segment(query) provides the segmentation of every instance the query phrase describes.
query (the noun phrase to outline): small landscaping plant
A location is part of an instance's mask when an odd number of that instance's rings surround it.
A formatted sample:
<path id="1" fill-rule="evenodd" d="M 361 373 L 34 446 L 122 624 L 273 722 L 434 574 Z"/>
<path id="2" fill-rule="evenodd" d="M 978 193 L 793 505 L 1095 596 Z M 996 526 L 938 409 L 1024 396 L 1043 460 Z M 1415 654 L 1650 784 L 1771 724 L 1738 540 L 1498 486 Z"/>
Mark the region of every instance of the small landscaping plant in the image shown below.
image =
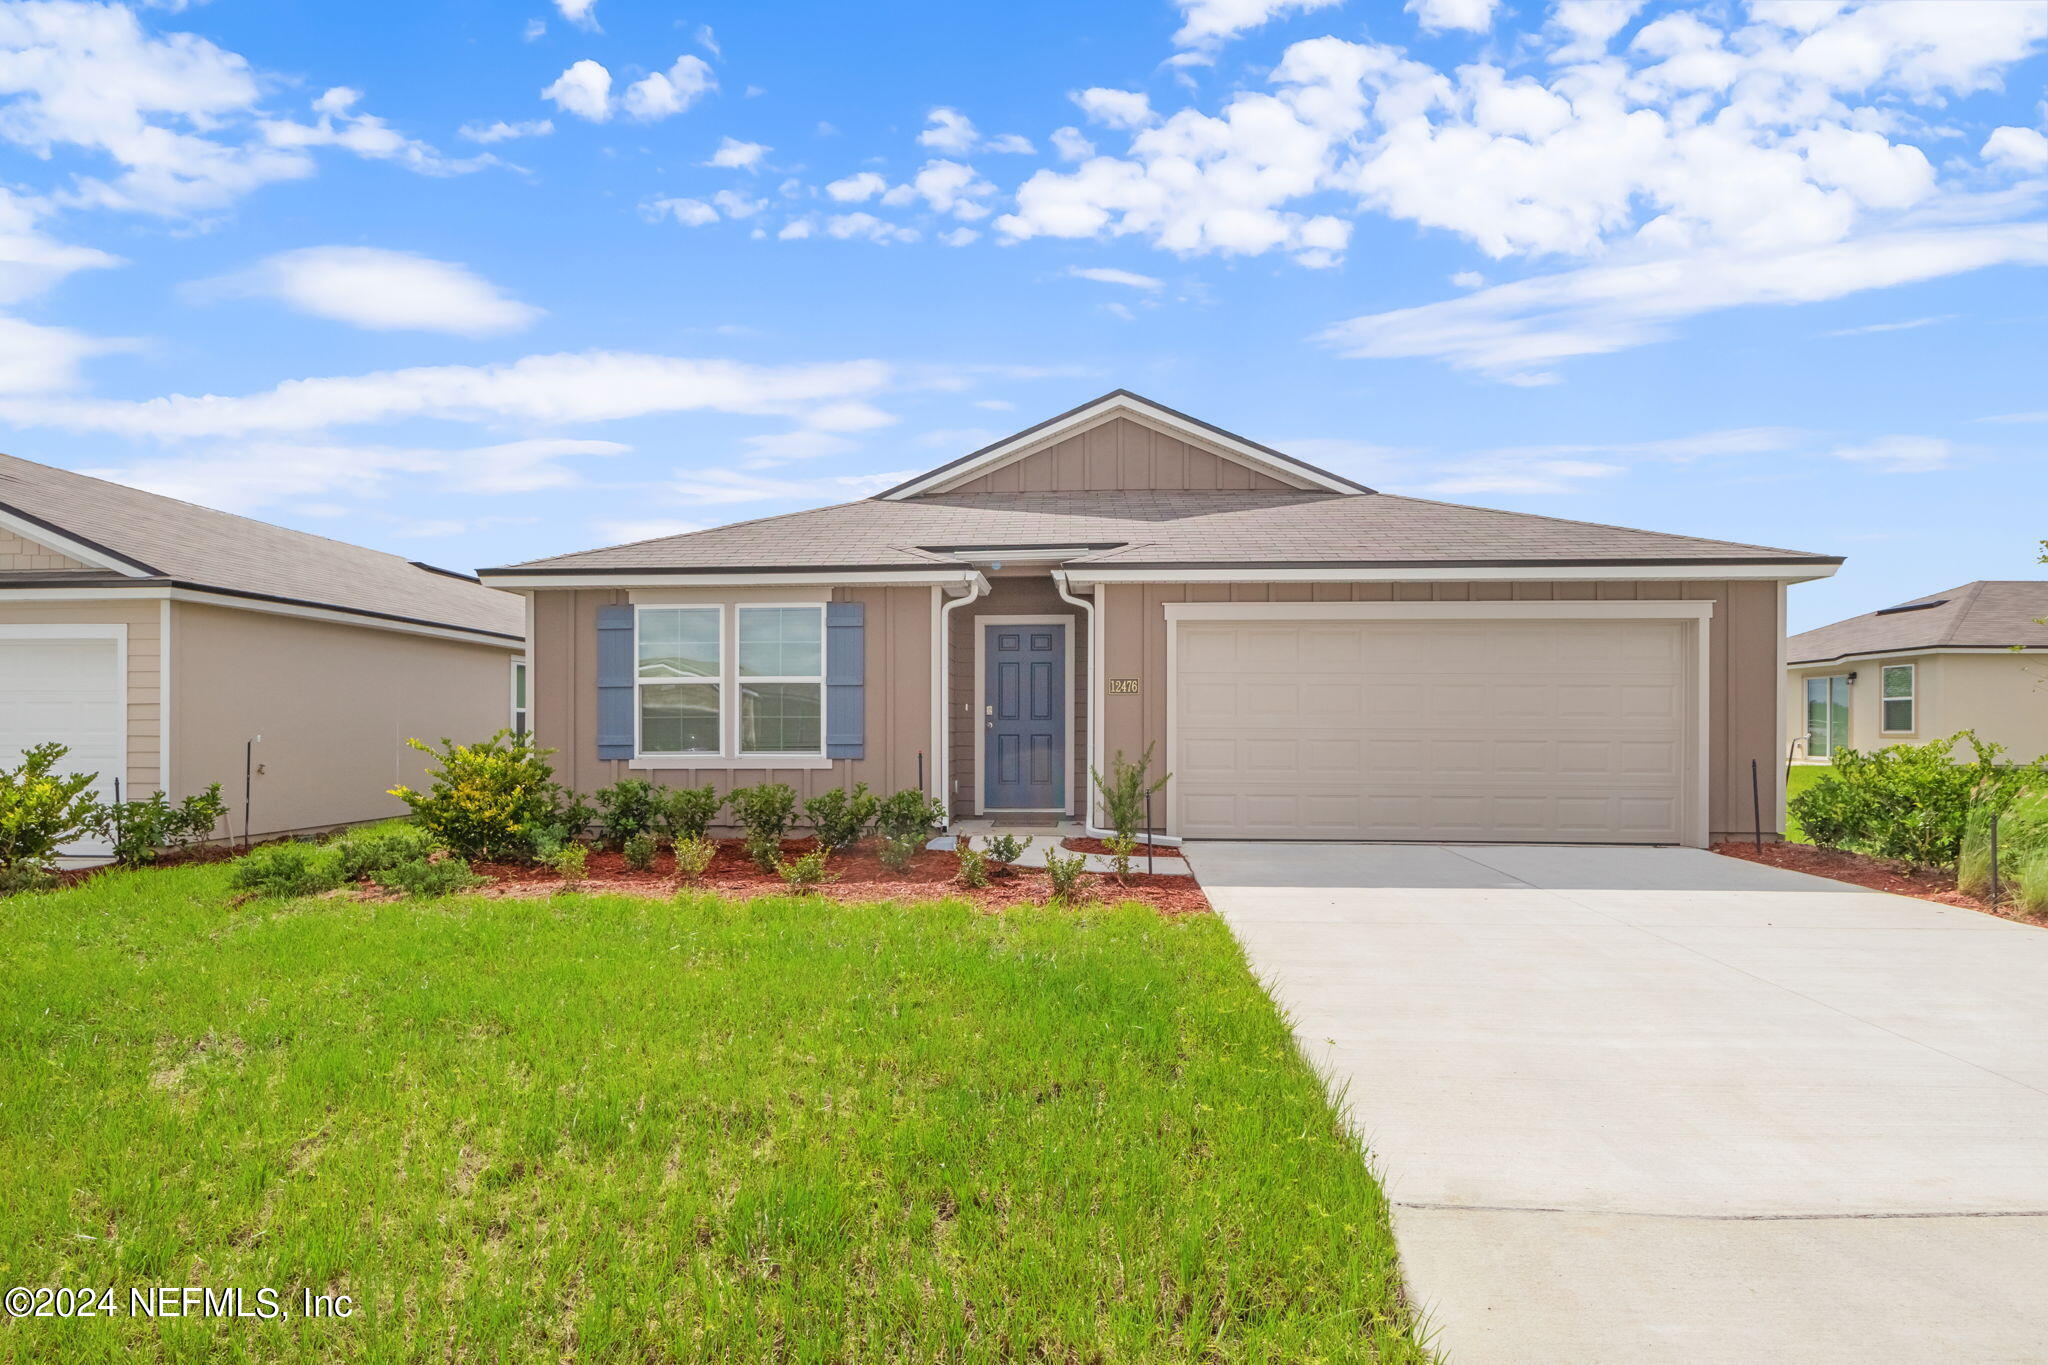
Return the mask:
<path id="1" fill-rule="evenodd" d="M 1051 886 L 1052 899 L 1055 904 L 1072 904 L 1077 901 L 1083 882 L 1086 865 L 1086 856 L 1078 853 L 1065 855 L 1050 847 L 1047 852 L 1046 868 Z"/>
<path id="2" fill-rule="evenodd" d="M 835 853 L 851 847 L 860 840 L 875 817 L 880 803 L 869 791 L 866 782 L 856 782 L 851 790 L 835 788 L 810 799 L 803 804 L 804 813 L 816 836 L 819 847 Z"/>
<path id="3" fill-rule="evenodd" d="M 1035 836 L 1027 836 L 1020 840 L 1014 833 L 992 836 L 987 842 L 986 853 L 989 861 L 1001 870 L 1007 872 L 1035 841 Z"/>
<path id="4" fill-rule="evenodd" d="M 333 845 L 321 846 L 299 841 L 286 841 L 257 847 L 236 862 L 229 882 L 234 889 L 259 896 L 283 898 L 317 895 L 338 888 L 346 882 L 341 855 Z"/>
<path id="5" fill-rule="evenodd" d="M 1844 747 L 1835 751 L 1832 770 L 1787 803 L 1789 812 L 1814 843 L 1899 860 L 1916 867 L 1953 868 L 1957 865 L 1969 812 L 1978 804 L 2000 809 L 2030 770 L 1997 763 L 2002 748 L 1967 731 L 1922 745 L 1898 744 L 1867 753 Z M 1966 741 L 1974 754 L 1969 761 L 1955 762 L 1954 749 Z"/>
<path id="6" fill-rule="evenodd" d="M 699 835 L 678 840 L 674 846 L 674 855 L 678 877 L 691 884 L 697 883 L 715 860 L 718 851 L 716 843 L 708 838 Z"/>
<path id="7" fill-rule="evenodd" d="M 500 731 L 488 740 L 463 746 L 444 739 L 439 750 L 417 739 L 407 740 L 409 746 L 439 759 L 425 794 L 403 785 L 390 790 L 411 808 L 415 821 L 463 860 L 524 861 L 533 855 L 536 831 L 558 825 L 558 790 L 547 755 L 553 753 L 507 731 Z"/>
<path id="8" fill-rule="evenodd" d="M 558 848 L 547 863 L 569 888 L 579 885 L 588 874 L 588 847 L 580 843 L 570 842 Z"/>
<path id="9" fill-rule="evenodd" d="M 1090 774 L 1101 800 L 1105 823 L 1120 837 L 1134 836 L 1146 827 L 1147 799 L 1165 786 L 1170 774 L 1162 775 L 1157 781 L 1147 781 L 1156 746 L 1148 745 L 1137 761 L 1131 762 L 1120 749 L 1113 755 L 1108 778 L 1091 766 Z"/>
<path id="10" fill-rule="evenodd" d="M 401 864 L 429 858 L 438 848 L 432 833 L 416 825 L 394 823 L 347 831 L 329 845 L 339 859 L 344 880 L 353 880 L 373 876 Z"/>
<path id="11" fill-rule="evenodd" d="M 487 879 L 475 875 L 467 865 L 458 859 L 450 857 L 436 860 L 415 858 L 381 870 L 375 876 L 375 881 L 386 889 L 417 898 L 439 897 L 459 893 L 483 884 Z"/>
<path id="12" fill-rule="evenodd" d="M 1112 860 L 1112 871 L 1120 885 L 1126 882 L 1132 871 L 1131 862 L 1138 843 L 1133 835 L 1120 834 L 1104 841 L 1104 845 Z"/>
<path id="13" fill-rule="evenodd" d="M 0 889 L 32 889 L 46 883 L 60 847 L 76 839 L 88 829 L 99 806 L 89 789 L 97 774 L 59 774 L 55 769 L 69 751 L 63 744 L 47 743 L 23 751 L 20 763 L 11 769 L 0 769 L 0 880 Z"/>
<path id="14" fill-rule="evenodd" d="M 2048 846 L 2035 851 L 2019 862 L 2015 870 L 2014 889 L 2015 904 L 2029 915 L 2039 917 L 2048 914 Z"/>
<path id="15" fill-rule="evenodd" d="M 780 783 L 764 783 L 735 789 L 728 796 L 728 805 L 735 819 L 743 829 L 747 855 L 764 871 L 775 871 L 781 856 L 781 843 L 794 817 L 797 794 L 788 785 Z"/>
<path id="16" fill-rule="evenodd" d="M 653 833 L 662 821 L 665 803 L 663 796 L 651 782 L 638 779 L 626 779 L 598 790 L 595 794 L 602 840 L 606 845 L 623 850 L 628 840 L 637 835 Z"/>
<path id="17" fill-rule="evenodd" d="M 655 865 L 659 846 L 653 834 L 645 831 L 641 831 L 628 836 L 624 841 L 621 850 L 625 866 L 632 871 L 649 872 Z"/>
<path id="18" fill-rule="evenodd" d="M 2020 895 L 2026 867 L 2039 855 L 2048 853 L 2048 786 L 2021 788 L 2016 786 L 2001 795 L 2002 799 L 1977 804 L 1967 816 L 1957 869 L 1957 888 L 1969 895 L 1985 897 L 1992 891 L 1992 827 L 1996 821 L 1998 858 L 1997 881 L 2001 897 Z"/>
<path id="19" fill-rule="evenodd" d="M 828 871 L 829 853 L 822 848 L 791 858 L 776 861 L 774 868 L 795 894 L 808 895 L 824 884 L 837 880 L 837 876 Z"/>
<path id="20" fill-rule="evenodd" d="M 958 867 L 955 880 L 963 887 L 977 889 L 987 887 L 990 881 L 990 855 L 983 851 L 974 849 L 966 836 L 962 836 L 956 848 Z"/>
<path id="21" fill-rule="evenodd" d="M 667 789 L 662 796 L 661 825 L 674 843 L 704 838 L 712 821 L 725 803 L 710 783 L 701 786 Z"/>
<path id="22" fill-rule="evenodd" d="M 92 833 L 110 845 L 115 863 L 123 868 L 135 868 L 154 863 L 164 852 L 178 850 L 207 837 L 227 814 L 227 805 L 221 796 L 221 784 L 215 782 L 204 792 L 187 797 L 173 805 L 161 791 L 147 798 L 97 805 L 89 827 Z"/>
<path id="23" fill-rule="evenodd" d="M 943 805 L 916 789 L 903 789 L 880 802 L 876 813 L 876 828 L 881 840 L 877 855 L 890 870 L 906 870 L 917 853 L 922 850 L 946 820 L 947 813 Z"/>

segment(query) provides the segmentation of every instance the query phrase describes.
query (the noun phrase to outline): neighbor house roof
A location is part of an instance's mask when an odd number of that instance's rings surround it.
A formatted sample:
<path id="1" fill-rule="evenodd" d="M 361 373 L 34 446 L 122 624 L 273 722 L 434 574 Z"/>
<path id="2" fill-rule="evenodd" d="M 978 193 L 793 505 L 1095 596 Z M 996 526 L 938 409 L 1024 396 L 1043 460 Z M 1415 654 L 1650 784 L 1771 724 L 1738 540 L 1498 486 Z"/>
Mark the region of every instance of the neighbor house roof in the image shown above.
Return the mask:
<path id="1" fill-rule="evenodd" d="M 908 500 L 869 499 L 484 571 L 486 575 L 735 572 L 963 567 L 995 548 L 1073 547 L 1066 564 L 1122 568 L 1508 566 L 1667 564 L 1767 564 L 1833 566 L 1835 557 L 1374 493 L 1171 491 L 1166 490 L 921 496 Z"/>
<path id="2" fill-rule="evenodd" d="M 0 522 L 91 567 L 83 569 L 19 571 L 0 575 L 0 587 L 179 587 L 256 600 L 317 607 L 371 618 L 523 639 L 525 611 L 521 600 L 460 575 L 366 548 L 210 509 L 112 482 L 0 454 Z"/>
<path id="3" fill-rule="evenodd" d="M 1792 664 L 1823 662 L 1852 656 L 1945 648 L 2009 649 L 2015 646 L 2031 649 L 2048 649 L 2048 626 L 2040 623 L 2048 614 L 2048 581 L 2011 580 L 1973 582 L 1791 636 L 1787 643 L 1787 661 Z"/>

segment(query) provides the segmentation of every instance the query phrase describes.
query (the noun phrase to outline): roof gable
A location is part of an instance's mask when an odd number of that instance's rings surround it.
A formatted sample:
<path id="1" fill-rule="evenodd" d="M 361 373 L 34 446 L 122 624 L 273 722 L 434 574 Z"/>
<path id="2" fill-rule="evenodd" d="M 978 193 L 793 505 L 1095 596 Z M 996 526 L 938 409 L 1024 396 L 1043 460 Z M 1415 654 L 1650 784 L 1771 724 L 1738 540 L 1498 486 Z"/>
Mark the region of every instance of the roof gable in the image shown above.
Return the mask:
<path id="1" fill-rule="evenodd" d="M 1793 635 L 1787 642 L 1787 662 L 1798 666 L 1863 655 L 1933 649 L 2048 650 L 2048 581 L 2005 580 L 1973 582 Z"/>
<path id="2" fill-rule="evenodd" d="M 878 494 L 878 499 L 895 501 L 949 494 L 1040 491 L 1308 490 L 1352 494 L 1373 490 L 1124 390 L 1116 390 Z"/>

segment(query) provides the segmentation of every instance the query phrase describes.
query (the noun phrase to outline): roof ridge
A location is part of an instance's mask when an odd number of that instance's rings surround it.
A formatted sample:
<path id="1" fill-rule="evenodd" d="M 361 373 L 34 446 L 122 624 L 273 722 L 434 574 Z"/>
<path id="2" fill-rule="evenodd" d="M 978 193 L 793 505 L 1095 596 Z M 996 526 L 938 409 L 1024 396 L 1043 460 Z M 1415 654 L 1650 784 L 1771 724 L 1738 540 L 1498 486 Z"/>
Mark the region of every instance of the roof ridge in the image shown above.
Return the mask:
<path id="1" fill-rule="evenodd" d="M 1689 540 L 1721 545 L 1730 545 L 1774 554 L 1787 555 L 1839 563 L 1843 557 L 1831 556 L 1750 542 L 1732 542 L 1713 537 L 1674 532 L 1655 531 L 1613 523 L 1605 523 L 1463 503 L 1381 492 L 1380 496 L 1398 500 L 1486 513 L 1496 515 L 1545 521 L 1560 525 L 1585 527 L 1661 537 L 1676 540 Z"/>
<path id="2" fill-rule="evenodd" d="M 1985 580 L 1977 580 L 1963 586 L 1964 599 L 1953 614 L 1950 626 L 1938 639 L 1938 644 L 1954 644 L 1963 624 L 1970 615 L 1985 585 Z"/>

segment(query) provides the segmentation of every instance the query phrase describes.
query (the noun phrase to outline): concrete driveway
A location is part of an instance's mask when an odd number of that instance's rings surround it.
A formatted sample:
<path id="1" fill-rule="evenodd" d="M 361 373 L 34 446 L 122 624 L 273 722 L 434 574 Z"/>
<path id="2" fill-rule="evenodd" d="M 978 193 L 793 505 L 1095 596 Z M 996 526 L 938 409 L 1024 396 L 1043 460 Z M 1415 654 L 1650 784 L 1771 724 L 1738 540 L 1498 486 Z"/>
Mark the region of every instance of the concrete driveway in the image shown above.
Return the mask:
<path id="1" fill-rule="evenodd" d="M 1294 1025 L 1304 1051 L 1347 1094 L 1351 1117 L 1386 1183 L 1408 1280 L 1451 1364 L 1554 1362 L 2048 1362 L 2048 931 L 1690 850 L 1503 846 L 1217 844 L 1190 845 L 1191 865 Z"/>

